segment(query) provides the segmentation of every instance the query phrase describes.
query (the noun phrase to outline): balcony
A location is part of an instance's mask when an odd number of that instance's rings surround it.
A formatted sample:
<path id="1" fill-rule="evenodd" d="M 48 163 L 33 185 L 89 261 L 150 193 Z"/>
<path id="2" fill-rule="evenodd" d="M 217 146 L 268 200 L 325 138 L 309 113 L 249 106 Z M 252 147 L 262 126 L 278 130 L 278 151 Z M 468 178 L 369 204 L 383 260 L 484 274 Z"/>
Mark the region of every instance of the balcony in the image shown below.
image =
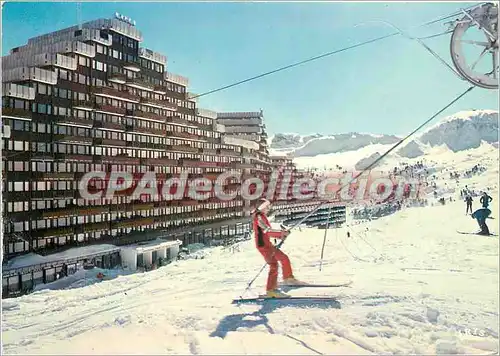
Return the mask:
<path id="1" fill-rule="evenodd" d="M 95 215 L 104 213 L 109 212 L 109 207 L 107 206 L 87 206 L 85 207 L 76 207 L 75 211 L 78 215 L 82 216 L 91 215 Z"/>
<path id="2" fill-rule="evenodd" d="M 134 126 L 132 130 L 132 131 L 140 133 L 151 134 L 160 136 L 164 136 L 165 134 L 165 130 L 155 128 L 136 126 Z"/>
<path id="3" fill-rule="evenodd" d="M 151 158 L 147 159 L 143 159 L 143 161 L 145 165 L 164 166 L 177 166 L 178 164 L 178 160 L 176 160 L 165 158 Z"/>
<path id="4" fill-rule="evenodd" d="M 182 158 L 180 159 L 179 160 L 179 166 L 187 167 L 208 168 L 215 168 L 219 166 L 217 162 L 203 161 L 199 159 L 188 159 Z"/>
<path id="5" fill-rule="evenodd" d="M 126 115 L 128 117 L 133 117 L 150 120 L 152 121 L 164 123 L 165 121 L 165 117 L 154 113 L 141 111 L 142 110 L 127 110 Z"/>
<path id="6" fill-rule="evenodd" d="M 118 146 L 122 147 L 126 146 L 126 142 L 122 140 L 112 139 L 98 138 L 94 138 L 93 141 L 93 145 L 102 146 Z"/>
<path id="7" fill-rule="evenodd" d="M 59 161 L 67 161 L 86 162 L 92 162 L 92 156 L 84 155 L 64 154 L 56 154 L 56 158 L 55 159 Z"/>
<path id="8" fill-rule="evenodd" d="M 120 90 L 110 87 L 95 87 L 93 88 L 92 89 L 92 93 L 98 96 L 108 97 L 113 98 L 120 100 L 123 100 L 135 103 L 137 103 L 140 101 L 140 97 L 136 95 L 129 93 L 128 91 Z"/>
<path id="9" fill-rule="evenodd" d="M 119 115 L 124 116 L 126 112 L 126 110 L 125 108 L 121 108 L 115 107 L 111 105 L 105 104 L 97 104 L 96 102 L 95 107 L 97 111 L 99 111 L 107 113 L 111 113 Z"/>
<path id="10" fill-rule="evenodd" d="M 80 144 L 91 145 L 92 143 L 92 138 L 86 137 L 77 136 L 65 135 L 67 136 L 63 136 L 60 140 L 57 140 L 62 143 L 75 143 Z"/>
<path id="11" fill-rule="evenodd" d="M 163 65 L 166 65 L 167 61 L 167 57 L 159 53 L 146 48 L 140 47 L 139 50 L 139 57 L 141 57 L 152 61 Z"/>
<path id="12" fill-rule="evenodd" d="M 138 42 L 142 42 L 143 38 L 141 32 L 134 26 L 128 24 L 122 21 L 112 18 L 114 19 L 101 19 L 93 21 L 89 24 L 94 28 L 98 28 L 109 29 L 113 31 L 133 39 L 137 40 Z"/>
<path id="13" fill-rule="evenodd" d="M 69 41 L 71 42 L 62 43 L 62 48 L 56 52 L 75 53 L 84 56 L 92 58 L 94 58 L 96 53 L 95 47 L 92 45 L 87 44 L 79 41 Z M 61 46 L 61 44 L 58 45 Z"/>
<path id="14" fill-rule="evenodd" d="M 227 126 L 258 126 L 262 125 L 262 118 L 257 117 L 253 118 L 227 118 L 221 117 L 219 116 L 217 120 L 220 124 Z M 253 113 L 248 113 L 251 114 Z"/>
<path id="15" fill-rule="evenodd" d="M 95 42 L 101 44 L 105 46 L 111 46 L 112 44 L 112 39 L 111 35 L 107 34 L 102 30 L 93 28 L 83 28 L 81 34 L 77 36 L 75 36 L 76 39 L 83 42 Z"/>
<path id="16" fill-rule="evenodd" d="M 68 227 L 64 228 L 55 228 L 43 230 L 39 230 L 31 231 L 33 237 L 41 237 L 46 238 L 62 236 L 67 235 L 72 235 L 73 233 L 73 228 L 71 227 Z"/>
<path id="17" fill-rule="evenodd" d="M 164 74 L 164 79 L 170 82 L 181 85 L 186 87 L 189 86 L 189 79 L 180 75 L 175 74 L 170 72 L 165 71 Z"/>
<path id="18" fill-rule="evenodd" d="M 187 145 L 182 144 L 182 145 L 167 146 L 167 150 L 178 151 L 182 152 L 195 153 L 199 153 L 199 149 L 198 148 Z"/>
<path id="19" fill-rule="evenodd" d="M 154 90 L 154 85 L 151 84 L 139 78 L 127 78 L 126 85 L 132 87 L 138 88 L 139 89 L 153 92 Z"/>
<path id="20" fill-rule="evenodd" d="M 57 53 L 44 53 L 42 54 L 35 55 L 33 61 L 35 66 L 46 67 L 56 67 L 65 69 L 73 71 L 77 69 L 77 59 Z"/>
<path id="21" fill-rule="evenodd" d="M 139 62 L 132 61 L 130 62 L 126 62 L 123 66 L 124 69 L 129 70 L 135 72 L 140 72 L 141 69 L 139 65 Z"/>
<path id="22" fill-rule="evenodd" d="M 102 160 L 103 163 L 107 163 L 107 162 L 120 164 L 139 165 L 140 163 L 140 158 L 128 157 L 130 156 L 122 155 L 116 155 L 118 156 L 107 157 L 103 157 Z"/>
<path id="23" fill-rule="evenodd" d="M 103 128 L 112 130 L 123 131 L 125 130 L 125 126 L 124 124 L 114 123 L 106 121 L 94 121 L 94 123 L 93 127 L 96 128 Z"/>
<path id="24" fill-rule="evenodd" d="M 152 98 L 147 98 L 141 97 L 140 100 L 140 104 L 155 107 L 157 108 L 171 110 L 176 111 L 177 109 L 177 105 L 173 104 L 163 100 L 159 100 Z"/>
<path id="25" fill-rule="evenodd" d="M 30 120 L 32 119 L 32 112 L 24 109 L 12 108 L 6 107 L 2 107 L 2 117 L 6 117 L 19 119 Z"/>
<path id="26" fill-rule="evenodd" d="M 73 108 L 84 110 L 91 111 L 94 109 L 94 103 L 90 101 L 86 100 L 78 100 L 73 102 Z"/>
<path id="27" fill-rule="evenodd" d="M 46 84 L 52 85 L 56 85 L 58 80 L 56 72 L 39 68 L 33 67 L 21 67 L 7 70 L 2 73 L 2 82 L 17 82 L 34 81 Z"/>
<path id="28" fill-rule="evenodd" d="M 98 223 L 92 223 L 83 225 L 83 232 L 103 231 L 109 230 L 109 222 L 100 222 Z"/>
<path id="29" fill-rule="evenodd" d="M 4 83 L 3 86 L 3 90 L 2 95 L 5 96 L 28 100 L 34 100 L 35 98 L 35 89 L 31 87 L 16 84 L 12 83 Z"/>
<path id="30" fill-rule="evenodd" d="M 241 157 L 241 153 L 238 152 L 234 150 L 226 149 L 217 149 L 217 153 L 223 156 L 234 156 Z"/>
<path id="31" fill-rule="evenodd" d="M 167 87 L 162 85 L 155 85 L 154 88 L 154 92 L 160 94 L 166 94 L 167 92 Z"/>
<path id="32" fill-rule="evenodd" d="M 127 79 L 127 77 L 125 74 L 119 73 L 108 74 L 108 81 L 113 82 L 120 84 L 125 84 Z"/>
<path id="33" fill-rule="evenodd" d="M 74 126 L 88 127 L 92 127 L 93 125 L 93 121 L 88 119 L 78 118 L 70 116 L 55 116 L 54 121 L 55 122 L 62 125 L 66 125 L 70 126 L 76 125 Z"/>
<path id="34" fill-rule="evenodd" d="M 57 218 L 67 216 L 75 215 L 75 210 L 73 206 L 69 208 L 51 209 L 47 210 L 43 210 L 42 209 L 41 214 L 43 218 Z"/>
<path id="35" fill-rule="evenodd" d="M 199 154 L 200 153 L 208 155 L 218 155 L 218 153 L 216 149 L 210 149 L 204 148 L 200 148 L 199 150 Z"/>
<path id="36" fill-rule="evenodd" d="M 121 221 L 115 221 L 111 222 L 112 228 L 130 228 L 139 226 L 150 225 L 154 224 L 154 218 L 146 217 L 140 217 L 136 218 L 133 218 Z"/>
<path id="37" fill-rule="evenodd" d="M 167 131 L 166 134 L 171 137 L 182 138 L 193 140 L 200 140 L 200 137 L 197 135 L 186 132 L 172 131 Z"/>
<path id="38" fill-rule="evenodd" d="M 166 122 L 171 124 L 183 126 L 196 127 L 194 122 L 189 121 L 185 119 L 180 118 L 182 117 L 176 115 L 176 116 L 167 117 Z"/>

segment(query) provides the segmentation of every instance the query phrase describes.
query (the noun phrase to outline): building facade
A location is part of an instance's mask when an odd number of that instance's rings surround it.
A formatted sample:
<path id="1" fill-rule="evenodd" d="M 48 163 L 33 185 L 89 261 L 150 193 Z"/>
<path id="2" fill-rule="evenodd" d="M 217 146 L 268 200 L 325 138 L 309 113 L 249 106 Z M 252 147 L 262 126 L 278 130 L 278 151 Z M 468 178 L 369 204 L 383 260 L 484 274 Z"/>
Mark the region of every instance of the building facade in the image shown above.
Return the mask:
<path id="1" fill-rule="evenodd" d="M 229 168 L 237 172 L 244 170 L 245 150 L 241 145 L 224 143 L 224 126 L 217 123 L 215 113 L 197 107 L 195 97 L 188 92 L 189 79 L 167 71 L 167 57 L 142 46 L 142 34 L 134 25 L 117 19 L 103 19 L 33 38 L 25 45 L 11 50 L 2 60 L 3 78 L 2 125 L 10 127 L 10 133 L 2 138 L 2 159 L 4 210 L 4 252 L 7 257 L 28 252 L 40 252 L 70 246 L 115 240 L 134 233 L 157 230 L 176 231 L 188 226 L 240 218 L 244 216 L 242 199 L 220 201 L 214 198 L 199 202 L 188 197 L 173 201 L 156 201 L 147 195 L 135 200 L 127 194 L 87 201 L 79 194 L 78 183 L 84 174 L 91 171 L 124 171 L 133 174 L 132 189 L 146 172 L 154 172 L 160 183 L 185 171 L 193 178 L 203 177 L 214 181 L 218 174 Z M 109 181 L 104 180 L 93 188 L 104 191 Z"/>

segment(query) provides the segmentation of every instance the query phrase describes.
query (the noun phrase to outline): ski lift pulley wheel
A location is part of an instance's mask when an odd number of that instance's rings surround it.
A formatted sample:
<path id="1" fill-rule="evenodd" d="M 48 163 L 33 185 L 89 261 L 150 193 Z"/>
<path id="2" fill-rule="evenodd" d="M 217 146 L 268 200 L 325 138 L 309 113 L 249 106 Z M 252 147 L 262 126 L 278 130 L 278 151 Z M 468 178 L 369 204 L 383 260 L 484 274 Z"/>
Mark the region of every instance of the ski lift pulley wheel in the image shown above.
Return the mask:
<path id="1" fill-rule="evenodd" d="M 460 20 L 456 22 L 451 38 L 450 48 L 452 60 L 455 67 L 459 73 L 464 79 L 477 86 L 488 89 L 498 89 L 499 85 L 498 44 L 498 4 L 487 3 L 464 13 L 464 17 Z M 464 52 L 464 44 L 475 45 L 483 48 L 481 55 L 475 62 L 470 65 L 466 63 Z M 485 35 L 486 41 L 484 42 L 464 40 L 464 36 L 467 31 L 474 28 L 479 29 Z M 486 55 L 491 56 L 491 70 L 486 73 L 481 73 L 475 70 L 475 65 Z"/>

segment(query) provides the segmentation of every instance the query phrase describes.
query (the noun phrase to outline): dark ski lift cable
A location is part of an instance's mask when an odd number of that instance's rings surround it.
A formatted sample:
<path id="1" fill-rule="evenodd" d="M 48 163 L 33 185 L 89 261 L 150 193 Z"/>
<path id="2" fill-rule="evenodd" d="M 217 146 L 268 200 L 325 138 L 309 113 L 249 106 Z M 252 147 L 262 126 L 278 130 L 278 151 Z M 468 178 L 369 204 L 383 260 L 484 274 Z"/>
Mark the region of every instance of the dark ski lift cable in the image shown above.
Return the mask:
<path id="1" fill-rule="evenodd" d="M 447 109 L 475 88 L 475 85 L 471 86 L 461 94 L 455 98 L 445 106 L 407 135 L 395 144 L 379 157 L 353 177 L 350 181 L 338 188 L 332 195 L 333 197 L 344 188 L 348 186 L 364 173 L 372 168 L 409 138 Z M 327 200 L 321 202 L 312 210 L 297 222 L 296 222 L 284 230 L 290 231 L 301 224 L 326 204 L 334 202 L 334 200 Z M 240 299 L 249 289 L 268 264 L 266 262 L 257 274 L 248 284 L 246 288 L 241 295 Z M 286 240 L 284 238 L 275 248 L 280 249 Z"/>
<path id="2" fill-rule="evenodd" d="M 390 34 L 369 40 L 345 47 L 319 55 L 297 62 L 257 75 L 237 82 L 214 89 L 198 95 L 191 96 L 190 99 L 195 99 L 234 87 L 245 83 L 271 75 L 294 67 L 343 52 L 392 37 L 403 34 L 404 33 L 399 30 Z M 413 27 L 411 28 L 418 28 L 425 27 L 443 20 L 455 17 L 460 14 L 460 10 L 452 14 L 444 16 L 438 18 Z M 450 30 L 445 32 L 420 38 L 412 38 L 416 40 L 435 37 L 450 33 Z M 479 6 L 481 4 L 476 4 L 464 9 L 465 10 Z"/>

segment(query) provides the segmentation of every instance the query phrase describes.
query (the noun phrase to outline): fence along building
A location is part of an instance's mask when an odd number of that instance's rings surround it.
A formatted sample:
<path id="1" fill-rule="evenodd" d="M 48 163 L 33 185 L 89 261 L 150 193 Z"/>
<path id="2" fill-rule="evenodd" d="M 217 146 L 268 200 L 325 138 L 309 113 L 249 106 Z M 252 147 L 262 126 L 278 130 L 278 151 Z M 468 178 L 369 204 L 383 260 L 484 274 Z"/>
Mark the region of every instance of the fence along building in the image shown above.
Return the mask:
<path id="1" fill-rule="evenodd" d="M 30 39 L 26 45 L 12 49 L 2 60 L 3 84 L 2 121 L 11 131 L 2 137 L 4 198 L 4 252 L 7 258 L 29 252 L 45 253 L 61 247 L 119 241 L 130 234 L 152 230 L 175 231 L 188 227 L 241 218 L 243 214 L 243 200 L 226 201 L 213 200 L 198 202 L 186 197 L 179 201 L 156 202 L 147 197 L 135 202 L 125 195 L 106 200 L 87 201 L 79 196 L 78 183 L 84 172 L 122 170 L 134 173 L 135 183 L 145 171 L 154 171 L 160 183 L 187 170 L 191 178 L 202 177 L 214 180 L 219 172 L 229 168 L 241 172 L 244 153 L 242 146 L 223 143 L 224 127 L 216 123 L 216 113 L 198 108 L 192 94 L 188 93 L 188 79 L 167 71 L 167 58 L 163 55 L 142 47 L 142 34 L 135 26 L 117 19 L 102 19 L 82 24 L 81 29 L 76 26 Z"/>

